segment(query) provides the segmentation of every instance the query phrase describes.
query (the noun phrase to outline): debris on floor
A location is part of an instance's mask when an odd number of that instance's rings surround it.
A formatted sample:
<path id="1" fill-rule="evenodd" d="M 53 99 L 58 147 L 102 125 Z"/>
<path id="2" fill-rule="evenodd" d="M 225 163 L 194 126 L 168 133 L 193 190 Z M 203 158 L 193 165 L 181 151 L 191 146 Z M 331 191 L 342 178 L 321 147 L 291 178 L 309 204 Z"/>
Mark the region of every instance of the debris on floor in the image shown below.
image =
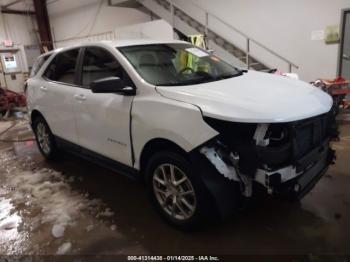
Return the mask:
<path id="1" fill-rule="evenodd" d="M 57 225 L 55 224 L 52 228 L 52 234 L 55 238 L 59 238 L 64 236 L 64 232 L 66 228 L 66 226 L 64 225 Z"/>
<path id="2" fill-rule="evenodd" d="M 59 248 L 56 254 L 60 255 L 64 255 L 68 253 L 72 248 L 72 244 L 69 242 L 62 244 Z"/>

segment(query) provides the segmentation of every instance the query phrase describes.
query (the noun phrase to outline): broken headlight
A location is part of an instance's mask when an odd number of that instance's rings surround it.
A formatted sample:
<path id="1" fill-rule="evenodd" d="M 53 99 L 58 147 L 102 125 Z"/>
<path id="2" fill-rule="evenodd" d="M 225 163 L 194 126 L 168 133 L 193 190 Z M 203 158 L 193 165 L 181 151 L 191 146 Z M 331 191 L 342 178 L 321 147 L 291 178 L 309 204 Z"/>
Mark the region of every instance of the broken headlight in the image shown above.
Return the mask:
<path id="1" fill-rule="evenodd" d="M 269 142 L 264 146 L 258 146 L 254 138 L 254 135 L 259 125 L 250 123 L 240 123 L 224 121 L 211 118 L 204 118 L 207 124 L 220 133 L 216 140 L 219 144 L 224 146 L 231 152 L 239 156 L 239 168 L 242 173 L 253 176 L 259 167 L 268 166 L 271 168 L 280 167 L 288 163 L 291 159 L 292 151 L 291 132 L 286 124 L 271 124 L 266 132 L 264 139 L 265 139 Z"/>

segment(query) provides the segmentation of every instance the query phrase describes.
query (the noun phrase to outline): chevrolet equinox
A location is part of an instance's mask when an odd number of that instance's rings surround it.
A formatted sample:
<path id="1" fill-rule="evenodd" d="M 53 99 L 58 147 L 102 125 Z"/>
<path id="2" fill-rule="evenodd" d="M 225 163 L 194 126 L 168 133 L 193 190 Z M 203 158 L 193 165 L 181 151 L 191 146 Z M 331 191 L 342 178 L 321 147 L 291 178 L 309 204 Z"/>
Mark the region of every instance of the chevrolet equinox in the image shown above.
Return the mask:
<path id="1" fill-rule="evenodd" d="M 299 200 L 313 188 L 335 158 L 329 142 L 338 137 L 332 100 L 328 94 L 304 82 L 260 72 L 237 69 L 214 55 L 183 41 L 130 40 L 126 41 L 91 43 L 56 50 L 39 57 L 34 65 L 27 91 L 31 123 L 40 151 L 46 159 L 54 159 L 62 148 L 113 169 L 119 173 L 144 180 L 153 203 L 160 214 L 170 223 L 180 228 L 189 229 L 197 226 L 215 213 L 225 218 L 234 211 L 243 199 L 252 197 L 260 186 L 268 194 Z"/>

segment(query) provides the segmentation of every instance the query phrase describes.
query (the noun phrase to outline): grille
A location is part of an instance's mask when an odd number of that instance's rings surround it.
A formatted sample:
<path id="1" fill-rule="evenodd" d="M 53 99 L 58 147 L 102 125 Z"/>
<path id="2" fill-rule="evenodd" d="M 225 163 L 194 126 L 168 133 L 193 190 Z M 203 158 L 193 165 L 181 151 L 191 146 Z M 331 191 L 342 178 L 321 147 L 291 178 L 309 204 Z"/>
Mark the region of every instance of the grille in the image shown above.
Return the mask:
<path id="1" fill-rule="evenodd" d="M 328 134 L 328 115 L 323 115 L 311 119 L 296 123 L 294 127 L 295 134 L 294 143 L 294 153 L 296 158 L 301 158 L 309 152 L 315 148 L 321 145 L 326 138 Z"/>

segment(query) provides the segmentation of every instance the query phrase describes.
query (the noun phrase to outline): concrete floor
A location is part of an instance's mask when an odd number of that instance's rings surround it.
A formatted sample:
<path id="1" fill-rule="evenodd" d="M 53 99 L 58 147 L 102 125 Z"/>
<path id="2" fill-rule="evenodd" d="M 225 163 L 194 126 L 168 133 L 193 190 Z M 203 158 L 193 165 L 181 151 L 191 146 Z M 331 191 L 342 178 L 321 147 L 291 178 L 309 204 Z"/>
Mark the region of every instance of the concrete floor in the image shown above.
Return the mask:
<path id="1" fill-rule="evenodd" d="M 213 225 L 200 232 L 190 234 L 177 231 L 166 224 L 152 209 L 143 186 L 98 166 L 69 155 L 64 155 L 60 161 L 53 163 L 46 163 L 39 153 L 34 142 L 30 141 L 17 143 L 0 143 L 0 254 L 174 254 L 210 254 L 214 255 L 239 254 L 350 254 L 350 128 L 348 115 L 342 115 L 341 141 L 334 144 L 338 157 L 337 162 L 322 179 L 310 194 L 300 204 L 292 204 L 268 198 L 254 200 L 249 203 L 233 218 L 225 223 Z M 25 122 L 23 120 L 9 133 L 0 139 L 26 139 L 32 136 Z M 0 122 L 0 132 L 11 124 L 8 122 Z"/>

